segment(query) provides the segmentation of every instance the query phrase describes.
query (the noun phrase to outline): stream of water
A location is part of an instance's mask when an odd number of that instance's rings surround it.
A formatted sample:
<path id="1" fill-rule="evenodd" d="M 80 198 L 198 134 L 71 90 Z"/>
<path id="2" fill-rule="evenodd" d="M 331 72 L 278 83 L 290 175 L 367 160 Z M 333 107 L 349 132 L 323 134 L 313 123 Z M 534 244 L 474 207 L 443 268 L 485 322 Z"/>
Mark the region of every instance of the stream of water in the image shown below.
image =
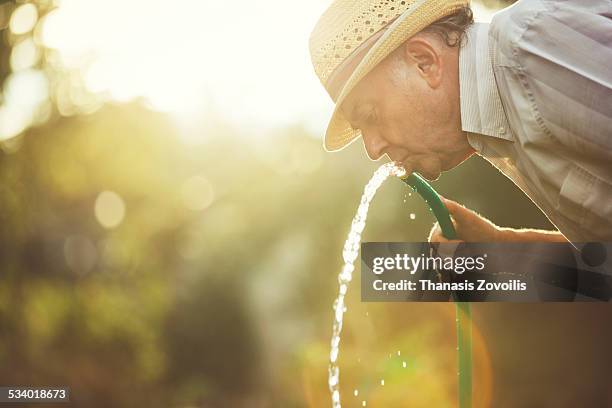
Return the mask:
<path id="1" fill-rule="evenodd" d="M 400 177 L 406 174 L 404 169 L 391 162 L 383 165 L 377 169 L 372 177 L 365 187 L 357 212 L 353 219 L 349 233 L 343 248 L 343 255 L 344 265 L 338 277 L 339 287 L 338 295 L 333 305 L 334 313 L 334 320 L 332 333 L 328 381 L 331 394 L 333 408 L 341 408 L 341 401 L 339 385 L 339 376 L 340 372 L 338 363 L 340 340 L 343 322 L 343 317 L 346 310 L 345 299 L 349 284 L 352 279 L 355 261 L 359 253 L 362 233 L 365 227 L 369 206 L 376 192 L 386 179 L 392 175 Z"/>

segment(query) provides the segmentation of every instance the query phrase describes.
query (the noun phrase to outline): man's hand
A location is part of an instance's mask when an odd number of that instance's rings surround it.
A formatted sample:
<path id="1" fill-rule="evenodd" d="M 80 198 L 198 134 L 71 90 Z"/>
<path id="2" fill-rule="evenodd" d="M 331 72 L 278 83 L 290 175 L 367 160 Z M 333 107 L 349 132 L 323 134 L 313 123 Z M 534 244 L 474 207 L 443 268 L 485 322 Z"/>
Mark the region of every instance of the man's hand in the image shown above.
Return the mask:
<path id="1" fill-rule="evenodd" d="M 451 214 L 454 226 L 457 233 L 457 240 L 449 240 L 443 236 L 438 223 L 435 224 L 430 233 L 428 238 L 429 242 L 455 242 L 459 241 L 474 242 L 492 242 L 500 240 L 500 228 L 495 225 L 487 219 L 457 203 L 449 199 L 441 198 Z"/>
<path id="2" fill-rule="evenodd" d="M 442 198 L 451 215 L 452 219 L 457 235 L 457 239 L 453 240 L 449 240 L 443 236 L 438 223 L 435 224 L 430 233 L 428 238 L 429 242 L 511 242 L 567 242 L 564 236 L 557 231 L 548 231 L 528 229 L 522 229 L 502 228 L 497 226 L 490 221 L 473 211 L 468 209 L 454 201 L 448 199 Z"/>

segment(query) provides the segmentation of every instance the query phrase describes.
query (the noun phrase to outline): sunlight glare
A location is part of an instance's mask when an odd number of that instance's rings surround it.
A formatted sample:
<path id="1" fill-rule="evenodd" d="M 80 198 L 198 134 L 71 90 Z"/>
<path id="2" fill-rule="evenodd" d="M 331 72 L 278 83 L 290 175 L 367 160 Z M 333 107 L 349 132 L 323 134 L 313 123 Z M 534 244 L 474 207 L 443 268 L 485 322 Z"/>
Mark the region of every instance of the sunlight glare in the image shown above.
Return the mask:
<path id="1" fill-rule="evenodd" d="M 170 113 L 187 128 L 194 123 L 205 123 L 211 115 L 217 115 L 244 130 L 277 128 L 301 122 L 318 138 L 322 134 L 334 105 L 316 78 L 309 59 L 308 42 L 310 31 L 330 0 L 292 1 L 279 0 L 218 2 L 197 0 L 178 0 L 172 3 L 159 0 L 56 0 L 58 7 L 43 17 L 35 32 L 35 38 L 52 51 L 48 59 L 57 69 L 80 74 L 85 89 L 101 101 L 128 102 L 140 98 L 152 109 Z M 21 13 L 14 12 L 15 30 L 27 32 L 38 17 L 26 8 Z M 27 43 L 16 53 L 14 65 L 19 67 L 31 66 L 36 59 Z M 491 11 L 474 2 L 473 7 L 477 21 L 490 21 Z M 192 132 L 194 138 L 201 138 L 202 132 Z M 66 108 L 65 112 L 80 111 Z"/>
<path id="2" fill-rule="evenodd" d="M 142 97 L 152 109 L 179 114 L 197 116 L 212 102 L 216 111 L 239 125 L 253 126 L 258 124 L 280 126 L 316 115 L 316 122 L 330 113 L 331 102 L 316 79 L 309 60 L 308 39 L 311 29 L 328 1 L 289 2 L 280 0 L 218 2 L 194 0 L 182 0 L 174 2 L 135 0 L 61 0 L 58 8 L 47 15 L 42 21 L 41 38 L 45 46 L 57 50 L 64 68 L 76 68 L 82 73 L 87 89 L 108 99 L 122 102 Z"/>

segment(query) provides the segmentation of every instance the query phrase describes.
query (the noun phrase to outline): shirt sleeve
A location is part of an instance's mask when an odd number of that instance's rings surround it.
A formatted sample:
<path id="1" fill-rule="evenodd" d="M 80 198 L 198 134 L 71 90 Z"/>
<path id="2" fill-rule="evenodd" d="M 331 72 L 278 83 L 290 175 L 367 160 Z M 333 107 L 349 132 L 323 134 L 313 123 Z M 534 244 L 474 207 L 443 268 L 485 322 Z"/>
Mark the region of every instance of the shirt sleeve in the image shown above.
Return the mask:
<path id="1" fill-rule="evenodd" d="M 509 115 L 532 120 L 533 127 L 523 132 L 521 142 L 526 149 L 548 149 L 548 153 L 568 163 L 568 169 L 559 182 L 559 196 L 555 206 L 566 217 L 573 219 L 582 230 L 589 229 L 593 238 L 612 241 L 612 1 L 608 0 L 523 0 L 496 15 L 491 24 L 491 34 L 497 47 L 492 64 L 500 69 L 511 71 L 522 89 L 502 92 L 506 99 L 505 108 L 516 110 Z M 520 91 L 521 107 L 509 100 Z M 552 168 L 544 163 L 536 163 L 544 174 Z"/>

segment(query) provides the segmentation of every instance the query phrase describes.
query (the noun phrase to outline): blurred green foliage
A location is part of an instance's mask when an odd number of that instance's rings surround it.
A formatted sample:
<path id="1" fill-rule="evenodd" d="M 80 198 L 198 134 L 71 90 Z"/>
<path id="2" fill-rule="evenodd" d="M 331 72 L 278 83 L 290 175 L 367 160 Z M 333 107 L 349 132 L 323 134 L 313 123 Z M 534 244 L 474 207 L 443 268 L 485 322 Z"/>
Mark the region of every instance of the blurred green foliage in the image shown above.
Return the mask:
<path id="1" fill-rule="evenodd" d="M 5 143 L 0 158 L 0 256 L 2 268 L 0 274 L 0 384 L 62 384 L 72 386 L 74 403 L 83 406 L 320 406 L 327 403 L 326 372 L 332 303 L 341 260 L 340 251 L 363 187 L 379 163 L 368 162 L 359 143 L 340 154 L 324 154 L 319 140 L 297 126 L 254 139 L 220 122 L 202 131 L 200 144 L 183 143 L 171 119 L 135 105 L 109 106 L 92 115 L 58 119 Z M 356 281 L 351 290 L 342 354 L 345 399 L 358 387 L 363 400 L 389 402 L 404 398 L 409 406 L 452 406 L 454 350 L 451 304 L 435 306 L 433 318 L 420 316 L 429 305 L 402 305 L 401 317 L 389 312 L 398 306 L 360 304 Z M 461 201 L 504 224 L 543 226 L 542 216 L 487 164 L 475 158 L 435 183 L 443 194 Z M 433 221 L 424 204 L 399 181 L 390 180 L 382 187 L 373 204 L 364 240 L 423 241 Z M 106 228 L 96 220 L 95 203 L 101 191 L 113 191 L 125 201 L 125 218 L 116 228 Z M 208 180 L 215 194 L 211 204 L 203 210 L 190 209 L 184 193 L 185 182 L 196 176 Z M 525 209 L 515 219 L 495 203 L 500 195 Z M 407 368 L 386 355 L 402 349 Z M 400 397 L 411 382 L 421 390 L 410 397 Z M 375 385 L 386 377 L 384 393 Z"/>

